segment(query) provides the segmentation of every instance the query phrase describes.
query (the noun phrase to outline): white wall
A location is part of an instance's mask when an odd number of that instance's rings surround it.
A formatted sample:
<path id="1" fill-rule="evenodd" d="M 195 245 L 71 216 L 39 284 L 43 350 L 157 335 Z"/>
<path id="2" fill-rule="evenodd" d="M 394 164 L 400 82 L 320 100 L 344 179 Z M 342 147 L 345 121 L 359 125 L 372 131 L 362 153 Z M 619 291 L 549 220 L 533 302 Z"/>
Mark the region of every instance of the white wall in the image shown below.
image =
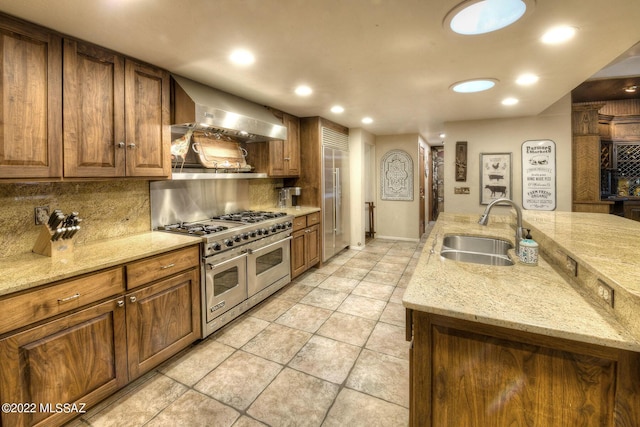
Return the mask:
<path id="1" fill-rule="evenodd" d="M 376 194 L 375 225 L 376 237 L 405 240 L 419 240 L 419 185 L 418 181 L 419 165 L 418 152 L 419 138 L 417 134 L 407 134 L 404 135 L 376 136 L 375 141 L 376 171 L 376 179 L 377 189 Z M 397 201 L 381 200 L 380 187 L 380 164 L 382 159 L 387 152 L 394 149 L 404 150 L 411 156 L 413 163 L 413 201 Z"/>
<path id="2" fill-rule="evenodd" d="M 528 140 L 553 140 L 556 145 L 556 211 L 571 211 L 571 180 L 572 164 L 571 149 L 572 145 L 571 132 L 571 100 L 569 94 L 537 116 L 508 119 L 449 122 L 445 124 L 446 137 L 444 158 L 445 212 L 482 212 L 486 206 L 480 204 L 480 180 L 479 159 L 480 153 L 512 152 L 512 191 L 509 197 L 522 207 L 521 144 Z M 467 164 L 467 182 L 455 182 L 455 141 L 468 141 Z M 454 187 L 470 187 L 470 194 L 465 195 L 454 194 Z"/>
<path id="3" fill-rule="evenodd" d="M 368 184 L 365 180 L 366 170 L 368 165 L 365 161 L 365 147 L 374 143 L 375 137 L 361 128 L 349 129 L 349 152 L 350 174 L 350 235 L 349 237 L 350 247 L 354 249 L 363 249 L 365 241 L 365 199 Z"/>

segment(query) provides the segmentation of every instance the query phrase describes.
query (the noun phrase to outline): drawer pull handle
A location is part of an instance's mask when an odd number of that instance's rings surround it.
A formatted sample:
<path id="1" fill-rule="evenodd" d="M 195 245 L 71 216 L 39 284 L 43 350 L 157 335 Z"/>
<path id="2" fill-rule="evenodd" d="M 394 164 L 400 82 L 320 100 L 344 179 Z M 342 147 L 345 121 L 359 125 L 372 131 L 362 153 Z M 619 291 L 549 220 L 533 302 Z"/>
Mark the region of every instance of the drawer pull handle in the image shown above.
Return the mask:
<path id="1" fill-rule="evenodd" d="M 80 297 L 80 293 L 76 293 L 76 294 L 65 298 L 59 299 L 58 298 L 58 303 L 63 303 L 76 299 Z"/>
<path id="2" fill-rule="evenodd" d="M 175 263 L 170 263 L 172 264 L 165 265 L 160 268 L 164 270 L 165 269 L 171 268 L 175 266 Z"/>
<path id="3" fill-rule="evenodd" d="M 117 306 L 119 307 L 123 307 L 125 304 L 123 300 L 118 300 L 117 302 Z"/>
<path id="4" fill-rule="evenodd" d="M 138 299 L 134 296 L 130 296 L 130 301 L 131 303 L 135 303 L 137 300 Z"/>

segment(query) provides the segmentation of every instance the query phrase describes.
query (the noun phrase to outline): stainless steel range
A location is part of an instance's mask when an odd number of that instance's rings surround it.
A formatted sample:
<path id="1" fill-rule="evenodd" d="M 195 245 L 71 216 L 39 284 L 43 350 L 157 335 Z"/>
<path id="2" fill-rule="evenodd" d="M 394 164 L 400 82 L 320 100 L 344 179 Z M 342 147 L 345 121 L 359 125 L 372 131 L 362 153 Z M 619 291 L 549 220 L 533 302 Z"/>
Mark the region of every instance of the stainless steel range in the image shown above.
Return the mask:
<path id="1" fill-rule="evenodd" d="M 293 220 L 293 216 L 282 213 L 257 211 L 243 211 L 192 222 L 179 222 L 158 226 L 157 230 L 202 237 L 202 262 L 201 267 L 202 299 L 202 338 L 207 336 L 232 320 L 242 313 L 266 298 L 290 282 L 290 244 Z"/>

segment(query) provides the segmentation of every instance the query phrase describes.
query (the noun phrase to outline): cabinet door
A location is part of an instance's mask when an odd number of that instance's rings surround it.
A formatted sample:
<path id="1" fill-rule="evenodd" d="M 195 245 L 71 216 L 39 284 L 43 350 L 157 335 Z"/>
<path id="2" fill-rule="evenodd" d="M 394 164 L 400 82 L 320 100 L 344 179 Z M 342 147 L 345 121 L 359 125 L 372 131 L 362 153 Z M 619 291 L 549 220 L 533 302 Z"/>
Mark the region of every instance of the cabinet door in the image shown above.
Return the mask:
<path id="1" fill-rule="evenodd" d="M 0 23 L 0 178 L 39 178 L 62 177 L 62 117 L 60 113 L 62 108 L 62 68 L 61 39 L 41 29 L 2 17 Z"/>
<path id="2" fill-rule="evenodd" d="M 64 40 L 64 84 L 63 88 L 64 100 L 63 114 L 64 120 L 64 177 L 120 177 L 125 175 L 124 92 L 124 57 L 98 47 L 69 40 Z"/>
<path id="3" fill-rule="evenodd" d="M 199 277 L 197 269 L 192 269 L 176 276 L 164 280 L 135 292 L 126 295 L 127 311 L 127 333 L 129 372 L 130 379 L 134 379 L 157 365 L 193 342 L 200 337 L 200 310 Z"/>
<path id="4" fill-rule="evenodd" d="M 284 149 L 285 172 L 287 176 L 299 176 L 300 172 L 300 123 L 298 118 L 285 113 L 283 117 L 284 124 L 287 128 L 287 140 Z"/>
<path id="5" fill-rule="evenodd" d="M 169 76 L 166 71 L 130 60 L 125 61 L 125 112 L 126 154 L 126 176 L 169 177 L 171 172 L 170 153 L 169 83 Z"/>
<path id="6" fill-rule="evenodd" d="M 299 148 L 300 140 L 300 124 L 298 118 L 282 112 L 274 111 L 274 114 L 282 120 L 284 125 L 287 129 L 287 140 L 276 140 L 268 142 L 269 152 L 268 156 L 269 160 L 268 174 L 273 177 L 292 176 L 299 176 L 300 162 L 300 152 Z"/>
<path id="7" fill-rule="evenodd" d="M 291 246 L 291 275 L 292 279 L 306 271 L 306 235 L 307 237 L 306 229 L 295 231 L 292 235 Z"/>
<path id="8" fill-rule="evenodd" d="M 310 268 L 314 265 L 320 262 L 320 230 L 319 225 L 315 225 L 306 229 L 306 235 L 307 243 L 306 241 L 307 261 L 307 268 Z"/>
<path id="9" fill-rule="evenodd" d="M 31 413 L 2 413 L 2 426 L 33 425 L 46 419 L 47 423 L 59 425 L 79 413 L 55 413 L 55 406 L 47 408 L 47 404 L 65 403 L 86 404 L 85 409 L 103 399 L 127 383 L 125 324 L 124 301 L 114 299 L 8 337 L 0 341 L 0 393 L 3 402 L 28 402 L 37 404 Z"/>

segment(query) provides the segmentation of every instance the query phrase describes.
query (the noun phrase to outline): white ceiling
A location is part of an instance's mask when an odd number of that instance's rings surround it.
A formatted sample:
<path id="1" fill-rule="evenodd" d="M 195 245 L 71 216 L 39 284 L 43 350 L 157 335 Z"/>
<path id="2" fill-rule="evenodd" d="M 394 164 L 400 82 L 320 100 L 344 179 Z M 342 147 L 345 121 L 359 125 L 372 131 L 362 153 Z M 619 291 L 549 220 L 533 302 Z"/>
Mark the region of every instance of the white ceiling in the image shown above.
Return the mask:
<path id="1" fill-rule="evenodd" d="M 534 10 L 518 22 L 497 32 L 478 36 L 462 36 L 451 33 L 443 25 L 444 17 L 460 0 L 27 0 L 0 0 L 0 11 L 22 18 L 154 64 L 173 72 L 265 105 L 269 105 L 300 117 L 320 115 L 352 128 L 361 127 L 376 135 L 419 133 L 431 143 L 439 142 L 446 121 L 537 115 L 620 56 L 632 69 L 615 70 L 616 75 L 623 73 L 640 74 L 639 48 L 625 56 L 625 52 L 640 40 L 640 0 L 537 0 Z M 538 40 L 546 29 L 559 23 L 579 27 L 578 35 L 568 44 L 557 46 L 542 45 Z M 448 89 L 454 82 L 477 77 L 493 77 L 500 82 L 493 90 L 477 94 L 457 94 Z M 229 63 L 227 56 L 235 47 L 246 47 L 254 52 L 257 61 L 251 68 L 239 68 Z M 523 71 L 540 74 L 540 81 L 533 87 L 519 87 L 513 82 Z M 293 93 L 294 86 L 303 83 L 315 89 L 311 97 L 301 98 Z M 515 107 L 505 107 L 499 102 L 509 95 L 521 99 Z M 328 110 L 333 104 L 342 104 L 347 111 L 336 116 Z M 373 124 L 362 125 L 360 121 L 365 115 L 374 118 Z"/>

